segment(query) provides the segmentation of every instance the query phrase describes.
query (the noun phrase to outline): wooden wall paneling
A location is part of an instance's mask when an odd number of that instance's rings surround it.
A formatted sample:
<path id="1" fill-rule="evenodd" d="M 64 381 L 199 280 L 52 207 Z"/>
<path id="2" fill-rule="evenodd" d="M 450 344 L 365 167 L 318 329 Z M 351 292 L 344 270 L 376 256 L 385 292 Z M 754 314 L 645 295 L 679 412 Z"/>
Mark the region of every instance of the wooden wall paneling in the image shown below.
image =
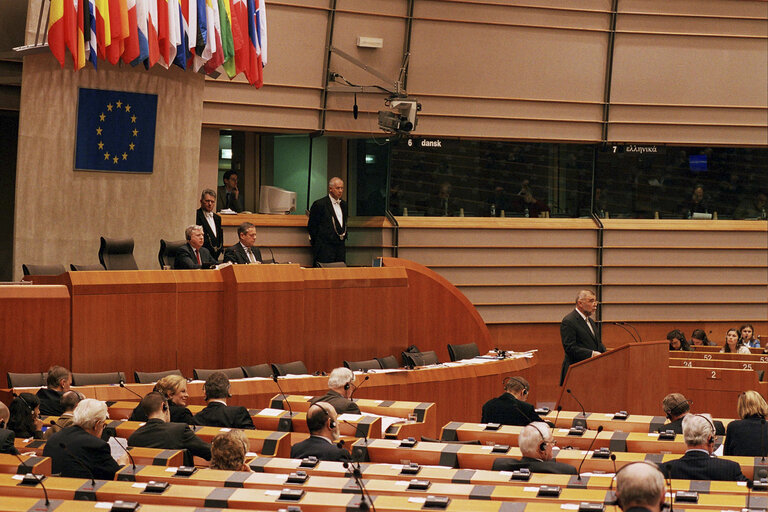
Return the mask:
<path id="1" fill-rule="evenodd" d="M 213 270 L 192 271 L 188 270 L 173 270 L 173 275 L 176 285 L 176 333 L 173 339 L 176 345 L 176 358 L 177 366 L 187 378 L 192 378 L 194 368 L 202 368 L 203 362 L 209 363 L 209 368 L 218 368 L 229 367 L 224 365 L 222 355 L 228 352 L 228 342 L 227 331 L 232 328 L 230 324 L 232 305 L 225 294 L 223 277 L 220 272 Z M 160 368 L 164 370 L 173 368 Z"/>
<path id="2" fill-rule="evenodd" d="M 3 340 L 3 356 L 0 365 L 0 381 L 5 385 L 5 372 L 17 372 L 22 373 L 45 372 L 51 365 L 60 365 L 69 368 L 71 364 L 70 355 L 70 293 L 64 285 L 39 286 L 35 285 L 9 285 L 0 285 L 0 336 Z"/>
<path id="3" fill-rule="evenodd" d="M 677 367 L 669 367 L 669 386 L 670 392 L 680 392 L 695 404 L 694 408 L 695 412 L 709 412 L 714 417 L 738 417 L 736 413 L 736 406 L 739 394 L 746 390 L 754 390 L 765 396 L 768 391 L 768 382 L 759 382 L 755 371 L 746 369 L 699 368 Z"/>

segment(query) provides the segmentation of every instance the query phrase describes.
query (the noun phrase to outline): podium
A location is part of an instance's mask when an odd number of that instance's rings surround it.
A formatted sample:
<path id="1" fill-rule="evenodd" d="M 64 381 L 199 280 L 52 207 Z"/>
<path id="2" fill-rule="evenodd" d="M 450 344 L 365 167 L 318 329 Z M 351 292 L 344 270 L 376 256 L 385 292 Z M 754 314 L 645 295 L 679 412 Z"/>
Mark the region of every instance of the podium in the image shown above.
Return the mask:
<path id="1" fill-rule="evenodd" d="M 669 392 L 669 354 L 667 341 L 649 342 L 628 344 L 570 366 L 562 388 L 558 403 L 565 410 L 581 410 L 580 401 L 586 411 L 601 411 L 605 413 L 624 410 L 632 414 L 658 415 L 661 409 L 661 402 Z"/>

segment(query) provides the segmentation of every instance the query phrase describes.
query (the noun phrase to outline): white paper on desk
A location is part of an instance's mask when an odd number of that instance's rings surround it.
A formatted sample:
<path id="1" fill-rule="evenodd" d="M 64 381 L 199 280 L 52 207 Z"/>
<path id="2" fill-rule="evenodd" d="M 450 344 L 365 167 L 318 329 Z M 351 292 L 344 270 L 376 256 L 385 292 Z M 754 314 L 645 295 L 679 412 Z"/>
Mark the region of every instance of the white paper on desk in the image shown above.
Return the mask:
<path id="1" fill-rule="evenodd" d="M 395 373 L 404 372 L 407 370 L 401 369 L 372 369 L 367 371 L 369 372 L 367 373 Z"/>
<path id="2" fill-rule="evenodd" d="M 345 413 L 340 415 L 339 415 L 337 419 L 341 421 L 356 422 L 361 420 L 365 416 L 360 414 Z"/>
<path id="3" fill-rule="evenodd" d="M 118 438 L 114 437 L 110 437 L 108 441 L 112 458 L 117 462 L 120 458 L 124 456 L 126 452 L 127 443 L 127 439 L 122 438 Z"/>
<path id="4" fill-rule="evenodd" d="M 571 503 L 561 504 L 560 508 L 566 510 L 578 510 L 579 508 L 579 506 L 580 505 Z"/>
<path id="5" fill-rule="evenodd" d="M 723 456 L 724 452 L 724 444 L 722 444 L 713 452 L 713 454 L 719 457 Z"/>
<path id="6" fill-rule="evenodd" d="M 312 375 L 306 374 L 289 374 L 284 376 L 280 376 L 281 380 L 290 379 L 300 379 L 305 378 L 310 376 Z"/>
<path id="7" fill-rule="evenodd" d="M 261 409 L 258 414 L 260 416 L 269 416 L 274 417 L 279 416 L 286 411 L 282 409 L 264 408 L 266 409 Z"/>
<path id="8" fill-rule="evenodd" d="M 105 509 L 110 510 L 112 509 L 113 503 L 109 502 L 97 502 L 94 506 L 94 508 L 99 509 Z"/>
<path id="9" fill-rule="evenodd" d="M 409 497 L 408 500 L 409 504 L 410 503 L 424 504 L 426 502 L 426 498 L 422 497 Z"/>
<path id="10" fill-rule="evenodd" d="M 380 416 L 382 424 L 382 437 L 386 433 L 390 426 L 395 424 L 406 423 L 408 422 L 406 418 L 402 418 L 385 416 Z"/>

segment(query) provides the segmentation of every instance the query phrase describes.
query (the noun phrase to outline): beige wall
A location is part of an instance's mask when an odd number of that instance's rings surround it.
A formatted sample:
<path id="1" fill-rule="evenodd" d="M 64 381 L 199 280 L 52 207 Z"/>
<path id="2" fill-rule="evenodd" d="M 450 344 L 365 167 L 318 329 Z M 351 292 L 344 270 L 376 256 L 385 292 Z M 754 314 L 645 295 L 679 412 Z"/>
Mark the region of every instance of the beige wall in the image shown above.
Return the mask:
<path id="1" fill-rule="evenodd" d="M 22 263 L 49 264 L 98 264 L 99 236 L 135 238 L 135 258 L 140 269 L 156 269 L 160 238 L 181 239 L 185 226 L 193 222 L 198 197 L 203 80 L 200 75 L 175 68 L 146 71 L 142 68 L 114 67 L 99 61 L 99 70 L 85 69 L 76 73 L 68 69 L 62 70 L 49 52 L 25 57 L 22 85 L 17 174 L 14 246 L 14 277 L 20 277 Z M 150 175 L 73 171 L 78 87 L 121 90 L 158 95 L 154 172 Z"/>

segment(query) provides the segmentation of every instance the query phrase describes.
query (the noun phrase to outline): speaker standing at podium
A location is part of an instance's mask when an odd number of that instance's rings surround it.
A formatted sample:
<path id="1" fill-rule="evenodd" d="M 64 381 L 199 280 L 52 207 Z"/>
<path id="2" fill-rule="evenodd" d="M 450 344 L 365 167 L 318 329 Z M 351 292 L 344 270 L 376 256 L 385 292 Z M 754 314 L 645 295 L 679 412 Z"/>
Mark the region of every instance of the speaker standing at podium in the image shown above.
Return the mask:
<path id="1" fill-rule="evenodd" d="M 345 243 L 347 236 L 347 224 L 348 214 L 347 203 L 341 199 L 344 191 L 344 182 L 337 176 L 328 181 L 328 195 L 315 201 L 311 207 L 307 226 L 312 247 L 315 267 L 320 263 L 345 262 Z"/>
<path id="2" fill-rule="evenodd" d="M 607 351 L 601 340 L 600 331 L 596 323 L 590 318 L 598 306 L 594 292 L 587 290 L 581 290 L 576 297 L 576 308 L 562 319 L 560 329 L 564 353 L 560 381 L 562 387 L 567 372 L 570 365 Z"/>

